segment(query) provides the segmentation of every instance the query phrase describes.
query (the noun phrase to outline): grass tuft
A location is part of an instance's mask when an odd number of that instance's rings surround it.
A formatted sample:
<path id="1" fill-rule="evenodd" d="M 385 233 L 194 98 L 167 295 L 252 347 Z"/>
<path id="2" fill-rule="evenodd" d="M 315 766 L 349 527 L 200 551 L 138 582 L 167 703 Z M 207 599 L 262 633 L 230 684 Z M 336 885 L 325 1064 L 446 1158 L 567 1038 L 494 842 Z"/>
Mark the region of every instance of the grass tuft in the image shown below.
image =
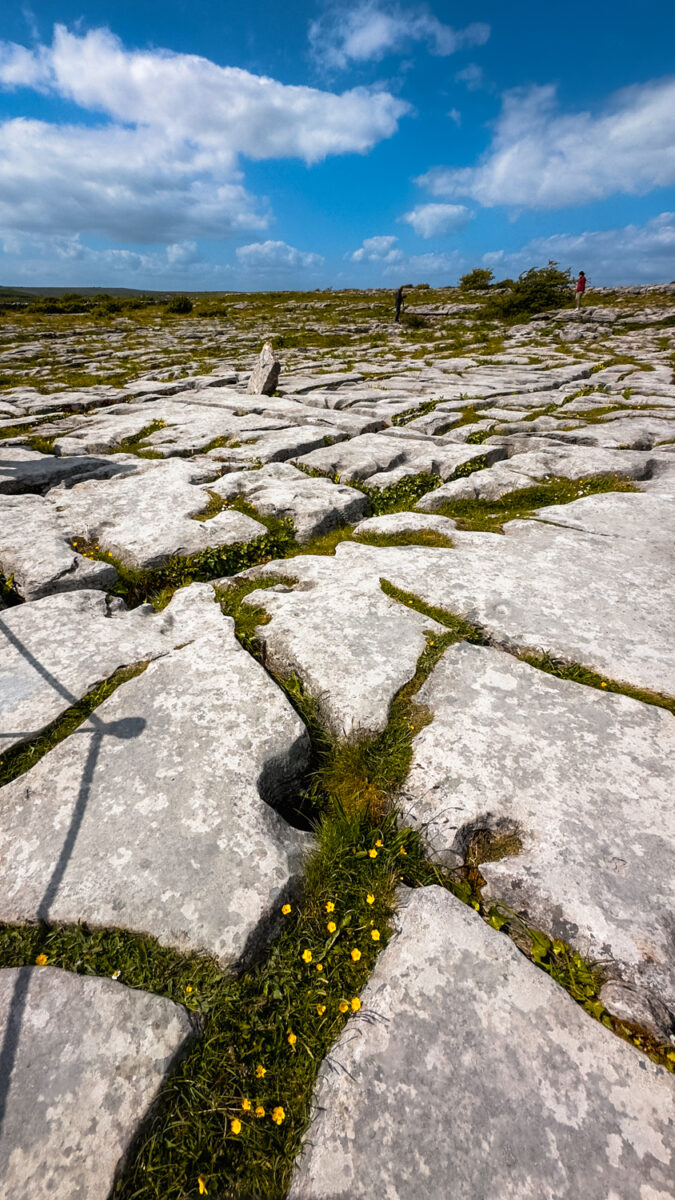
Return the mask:
<path id="1" fill-rule="evenodd" d="M 613 492 L 634 492 L 638 490 L 631 481 L 617 475 L 588 477 L 578 480 L 554 478 L 533 486 L 516 490 L 498 499 L 457 499 L 443 502 L 435 512 L 455 519 L 460 529 L 501 533 L 505 522 L 530 517 L 539 509 L 553 505 L 570 503 L 585 496 Z"/>

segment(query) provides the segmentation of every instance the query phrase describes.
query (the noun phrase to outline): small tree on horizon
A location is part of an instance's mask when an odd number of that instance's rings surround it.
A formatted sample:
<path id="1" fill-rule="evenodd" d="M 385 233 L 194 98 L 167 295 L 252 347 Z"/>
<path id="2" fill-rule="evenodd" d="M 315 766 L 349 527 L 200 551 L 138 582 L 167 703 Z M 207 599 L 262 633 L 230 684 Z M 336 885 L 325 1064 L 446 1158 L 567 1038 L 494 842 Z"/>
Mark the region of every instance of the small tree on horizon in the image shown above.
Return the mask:
<path id="1" fill-rule="evenodd" d="M 475 268 L 470 272 L 461 276 L 459 280 L 459 286 L 461 290 L 471 291 L 489 288 L 494 278 L 492 270 L 485 268 Z"/>

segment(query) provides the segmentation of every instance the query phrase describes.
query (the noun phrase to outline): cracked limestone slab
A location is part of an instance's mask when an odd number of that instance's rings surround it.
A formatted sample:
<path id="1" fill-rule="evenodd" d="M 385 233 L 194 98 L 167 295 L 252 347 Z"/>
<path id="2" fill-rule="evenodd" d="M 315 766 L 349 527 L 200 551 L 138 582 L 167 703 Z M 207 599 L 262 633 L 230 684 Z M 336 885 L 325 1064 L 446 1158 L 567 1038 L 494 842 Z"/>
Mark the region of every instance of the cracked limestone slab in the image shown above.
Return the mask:
<path id="1" fill-rule="evenodd" d="M 59 519 L 69 538 L 82 538 L 97 542 L 101 551 L 110 553 L 129 566 L 140 569 L 158 566 L 173 556 L 193 555 L 209 548 L 250 541 L 265 534 L 267 528 L 245 514 L 232 511 L 219 512 L 210 520 L 198 521 L 193 518 L 203 512 L 209 503 L 208 490 L 199 485 L 204 481 L 205 470 L 181 458 L 161 462 L 145 461 L 135 474 L 110 480 L 86 482 L 51 494 Z"/>
<path id="2" fill-rule="evenodd" d="M 296 672 L 317 702 L 328 725 L 339 736 L 380 731 L 387 725 L 389 706 L 397 691 L 414 676 L 418 658 L 426 647 L 425 631 L 443 632 L 439 624 L 388 598 L 380 588 L 379 573 L 372 570 L 373 547 L 353 546 L 361 556 L 354 561 L 341 557 L 309 555 L 265 565 L 236 578 L 294 576 L 298 584 L 291 588 L 284 584 L 251 593 L 247 598 L 251 605 L 261 606 L 270 616 L 269 623 L 257 627 L 257 634 L 264 645 L 267 664 L 283 675 Z"/>
<path id="3" fill-rule="evenodd" d="M 614 476 L 631 479 L 648 479 L 654 466 L 650 457 L 640 453 L 622 452 L 586 447 L 551 447 L 546 450 L 538 449 L 519 453 L 484 470 L 476 471 L 466 477 L 450 481 L 421 498 L 417 507 L 422 511 L 436 511 L 442 504 L 459 499 L 497 499 L 507 494 L 552 478 L 581 479 L 585 477 Z"/>
<path id="4" fill-rule="evenodd" d="M 30 739 L 77 702 L 99 682 L 111 676 L 118 668 L 154 658 L 212 628 L 220 628 L 220 612 L 214 600 L 213 588 L 207 584 L 194 584 L 176 592 L 170 604 L 158 614 L 148 603 L 128 612 L 120 600 L 108 602 L 100 591 L 83 590 L 63 593 L 13 607 L 0 614 L 0 752 Z"/>
<path id="5" fill-rule="evenodd" d="M 0 447 L 0 494 L 43 493 L 60 484 L 95 479 L 106 479 L 135 471 L 138 462 L 125 455 L 113 459 L 85 456 L 59 457 L 30 450 L 16 444 L 6 444 Z"/>
<path id="6" fill-rule="evenodd" d="M 339 631 L 360 619 L 359 587 L 363 588 L 363 606 L 382 578 L 434 606 L 479 623 L 494 641 L 508 648 L 547 651 L 552 657 L 581 664 L 611 679 L 671 695 L 675 695 L 675 657 L 672 634 L 675 623 L 672 554 L 663 554 L 663 540 L 669 525 L 667 510 L 657 536 L 652 540 L 653 510 L 641 493 L 607 493 L 606 520 L 613 509 L 616 528 L 630 524 L 633 536 L 609 538 L 599 533 L 560 527 L 546 521 L 546 509 L 538 510 L 537 519 L 505 523 L 504 534 L 453 532 L 454 549 L 422 547 L 368 547 L 351 541 L 339 544 L 333 559 L 305 558 L 273 565 L 273 573 L 324 581 L 320 591 L 321 621 L 314 614 L 310 621 L 321 625 L 325 643 L 333 638 L 332 655 L 340 663 Z M 308 620 L 314 606 L 310 595 L 303 601 L 280 597 L 273 603 L 286 614 L 278 627 L 281 640 L 292 639 L 294 661 L 311 659 L 311 636 L 304 650 L 301 616 Z M 340 679 L 328 670 L 322 674 L 329 704 L 330 690 L 343 688 Z M 271 652 L 276 640 L 273 621 L 261 631 Z M 339 579 L 349 580 L 350 602 L 345 606 L 340 598 Z M 572 521 L 575 517 L 573 503 L 566 507 Z M 644 532 L 640 539 L 634 532 L 639 524 Z M 267 607 L 261 592 L 259 603 Z"/>
<path id="7" fill-rule="evenodd" d="M 2 1084 L 6 1106 L 0 1133 L 0 1196 L 4 1198 L 28 1196 L 36 1200 L 106 1200 L 150 1106 L 176 1060 L 198 1031 L 193 1017 L 174 1002 L 103 978 L 92 978 L 49 967 L 0 970 L 0 1026 L 11 1055 L 8 1074 Z"/>
<path id="8" fill-rule="evenodd" d="M 282 518 L 287 517 L 293 521 L 298 541 L 302 543 L 342 525 L 350 524 L 362 517 L 368 508 L 368 499 L 355 488 L 337 485 L 326 479 L 309 476 L 287 463 L 272 463 L 259 470 L 241 471 L 227 475 L 213 484 L 211 490 L 227 500 L 242 496 L 262 514 Z"/>
<path id="9" fill-rule="evenodd" d="M 98 560 L 94 561 L 78 553 L 70 543 L 62 527 L 53 503 L 47 498 L 32 494 L 0 495 L 0 572 L 7 578 L 12 577 L 14 589 L 23 600 L 31 601 L 52 593 L 79 589 L 108 588 L 117 580 L 117 573 L 114 567 Z"/>
<path id="10" fill-rule="evenodd" d="M 11 877 L 0 901 L 0 921 L 85 923 L 98 927 L 116 926 L 152 936 L 181 952 L 211 953 L 222 966 L 235 965 L 267 939 L 283 898 L 296 889 L 313 837 L 294 828 L 276 811 L 296 790 L 309 762 L 309 741 L 305 726 L 263 668 L 237 644 L 232 620 L 219 614 L 219 627 L 152 663 L 145 672 L 118 688 L 73 734 L 53 749 L 27 773 L 3 787 L 0 855 L 12 863 Z"/>
<path id="11" fill-rule="evenodd" d="M 667 442 L 675 439 L 675 421 L 656 417 L 649 417 L 641 415 L 632 416 L 620 413 L 616 415 L 611 414 L 596 423 L 583 425 L 572 431 L 556 430 L 554 434 L 556 440 L 571 442 L 582 445 L 603 447 L 609 449 L 651 450 L 661 442 Z"/>
<path id="12" fill-rule="evenodd" d="M 675 910 L 675 816 L 672 809 L 672 763 L 675 756 L 675 719 L 667 710 L 549 675 L 498 650 L 464 643 L 449 648 L 420 690 L 416 699 L 432 713 L 433 721 L 414 738 L 412 765 L 400 800 L 405 819 L 420 827 L 436 859 L 460 866 L 474 832 L 516 833 L 522 840 L 522 852 L 480 865 L 486 882 L 483 898 L 501 901 L 525 917 L 529 925 L 572 944 L 585 958 L 602 962 L 612 975 L 655 992 L 674 1015 L 661 1032 L 664 1041 L 675 1031 L 675 969 L 672 956 L 672 915 Z"/>
<path id="13" fill-rule="evenodd" d="M 633 539 L 642 544 L 646 538 L 654 551 L 662 551 L 672 558 L 675 527 L 675 486 L 671 494 L 647 495 L 642 497 L 639 504 L 616 506 L 613 493 L 603 493 L 584 497 L 571 504 L 553 505 L 540 509 L 536 515 L 541 519 L 556 525 L 610 538 Z M 675 456 L 672 465 L 675 471 Z"/>
<path id="14" fill-rule="evenodd" d="M 361 521 L 353 528 L 353 536 L 357 538 L 364 535 L 377 535 L 394 536 L 402 534 L 428 533 L 439 534 L 452 540 L 452 536 L 457 527 L 456 522 L 450 518 L 440 516 L 409 511 L 399 513 L 387 514 L 377 517 L 371 517 Z"/>
<path id="15" fill-rule="evenodd" d="M 210 450 L 207 454 L 214 459 L 227 462 L 230 467 L 244 466 L 250 462 L 278 463 L 311 451 L 329 442 L 342 440 L 348 436 L 341 430 L 330 431 L 325 424 L 320 425 L 295 425 L 266 432 L 246 438 L 242 444 L 236 447 Z"/>
<path id="16" fill-rule="evenodd" d="M 629 1200 L 670 1200 L 675 1160 L 672 1077 L 587 1015 L 559 985 L 528 961 L 505 936 L 494 931 L 469 907 L 438 886 L 400 893 L 395 936 L 381 955 L 361 997 L 362 1009 L 352 1017 L 320 1070 L 314 1097 L 314 1115 L 295 1169 L 288 1200 L 407 1200 L 419 1194 L 429 1200 Z"/>
<path id="17" fill-rule="evenodd" d="M 485 457 L 492 462 L 506 453 L 499 447 L 468 446 L 441 442 L 435 438 L 426 438 L 418 434 L 396 430 L 391 436 L 387 433 L 377 435 L 367 434 L 333 446 L 325 447 L 302 456 L 296 460 L 303 467 L 314 469 L 352 481 L 360 481 L 379 488 L 388 486 L 407 476 L 425 472 L 437 474 L 446 479 L 459 468 L 478 458 Z"/>

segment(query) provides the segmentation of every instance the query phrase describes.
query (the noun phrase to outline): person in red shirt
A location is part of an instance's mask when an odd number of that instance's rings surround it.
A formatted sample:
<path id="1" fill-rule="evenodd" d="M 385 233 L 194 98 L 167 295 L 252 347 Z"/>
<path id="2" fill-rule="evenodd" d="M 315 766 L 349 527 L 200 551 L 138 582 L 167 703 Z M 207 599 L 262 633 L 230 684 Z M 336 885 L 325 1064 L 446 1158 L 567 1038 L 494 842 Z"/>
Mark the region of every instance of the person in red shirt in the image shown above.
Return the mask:
<path id="1" fill-rule="evenodd" d="M 586 287 L 586 277 L 584 272 L 580 270 L 576 286 L 576 307 L 577 309 L 581 307 L 581 303 Z"/>

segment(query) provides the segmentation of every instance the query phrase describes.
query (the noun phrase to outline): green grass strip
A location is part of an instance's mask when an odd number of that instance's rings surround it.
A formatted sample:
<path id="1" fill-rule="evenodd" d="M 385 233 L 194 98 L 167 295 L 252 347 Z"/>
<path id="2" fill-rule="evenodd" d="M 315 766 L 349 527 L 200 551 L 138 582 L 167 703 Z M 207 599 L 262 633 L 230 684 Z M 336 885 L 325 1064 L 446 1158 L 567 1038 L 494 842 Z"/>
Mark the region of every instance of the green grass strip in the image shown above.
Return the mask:
<path id="1" fill-rule="evenodd" d="M 0 788 L 29 770 L 47 753 L 77 729 L 103 701 L 107 699 L 122 684 L 142 673 L 149 663 L 145 662 L 119 669 L 107 679 L 99 683 L 77 702 L 48 725 L 36 736 L 5 751 L 0 760 Z"/>
<path id="2" fill-rule="evenodd" d="M 570 503 L 585 496 L 613 492 L 638 492 L 637 487 L 630 481 L 618 475 L 588 477 L 578 480 L 554 478 L 530 487 L 518 489 L 498 499 L 460 499 L 444 501 L 435 512 L 455 519 L 460 529 L 475 531 L 503 532 L 503 524 L 511 520 L 531 517 L 538 509 L 554 505 Z"/>

